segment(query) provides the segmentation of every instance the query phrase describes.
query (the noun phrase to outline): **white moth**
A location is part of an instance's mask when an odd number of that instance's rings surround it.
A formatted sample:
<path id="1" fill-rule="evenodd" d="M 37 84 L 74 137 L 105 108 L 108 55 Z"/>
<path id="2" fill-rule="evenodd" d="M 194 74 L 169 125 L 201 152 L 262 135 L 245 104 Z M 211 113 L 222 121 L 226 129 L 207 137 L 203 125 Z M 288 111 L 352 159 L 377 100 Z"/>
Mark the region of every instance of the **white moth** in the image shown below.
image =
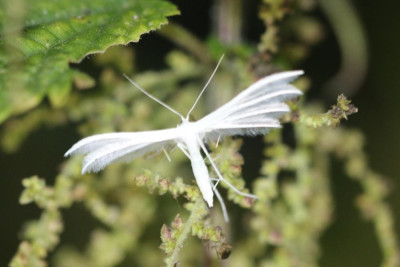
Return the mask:
<path id="1" fill-rule="evenodd" d="M 157 99 L 145 91 L 125 75 L 124 75 L 131 83 L 145 94 L 179 116 L 183 122 L 175 128 L 159 130 L 138 132 L 127 132 L 99 134 L 82 139 L 71 147 L 64 155 L 68 156 L 74 154 L 87 154 L 83 161 L 82 173 L 97 172 L 101 170 L 111 163 L 118 161 L 128 161 L 152 151 L 162 151 L 176 144 L 186 155 L 190 159 L 194 176 L 204 199 L 209 207 L 213 207 L 213 198 L 214 192 L 220 202 L 227 221 L 226 209 L 221 197 L 216 189 L 218 182 L 223 181 L 237 193 L 252 198 L 258 198 L 253 195 L 241 192 L 224 179 L 213 161 L 204 144 L 210 141 L 216 141 L 228 135 L 265 135 L 270 129 L 281 127 L 279 118 L 290 111 L 284 101 L 301 95 L 301 91 L 289 83 L 304 73 L 300 70 L 283 72 L 265 77 L 256 82 L 218 109 L 195 122 L 189 121 L 189 116 L 215 73 L 222 59 L 222 57 L 215 70 L 188 113 L 185 117 L 166 104 Z M 211 179 L 202 155 L 201 149 L 209 160 L 219 179 Z"/>

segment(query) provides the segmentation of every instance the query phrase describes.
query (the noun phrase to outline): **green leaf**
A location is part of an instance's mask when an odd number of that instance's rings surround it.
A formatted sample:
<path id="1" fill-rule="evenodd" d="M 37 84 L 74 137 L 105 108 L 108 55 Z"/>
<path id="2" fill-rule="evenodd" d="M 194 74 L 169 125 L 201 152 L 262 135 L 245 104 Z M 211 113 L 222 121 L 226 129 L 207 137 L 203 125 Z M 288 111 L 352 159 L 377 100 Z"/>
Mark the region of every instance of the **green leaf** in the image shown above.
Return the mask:
<path id="1" fill-rule="evenodd" d="M 139 41 L 141 35 L 158 28 L 167 22 L 166 16 L 180 14 L 175 6 L 165 1 L 159 0 L 82 0 L 78 1 L 60 0 L 56 1 L 44 0 L 33 1 L 16 1 L 20 4 L 25 3 L 26 15 L 20 33 L 16 32 L 18 28 L 11 25 L 12 17 L 7 17 L 7 10 L 13 10 L 11 2 L 0 12 L 0 25 L 3 33 L 0 40 L 0 122 L 12 114 L 23 112 L 37 105 L 47 95 L 54 106 L 62 106 L 65 102 L 71 89 L 73 79 L 77 73 L 68 66 L 70 62 L 78 63 L 87 55 L 104 52 L 109 46 Z"/>

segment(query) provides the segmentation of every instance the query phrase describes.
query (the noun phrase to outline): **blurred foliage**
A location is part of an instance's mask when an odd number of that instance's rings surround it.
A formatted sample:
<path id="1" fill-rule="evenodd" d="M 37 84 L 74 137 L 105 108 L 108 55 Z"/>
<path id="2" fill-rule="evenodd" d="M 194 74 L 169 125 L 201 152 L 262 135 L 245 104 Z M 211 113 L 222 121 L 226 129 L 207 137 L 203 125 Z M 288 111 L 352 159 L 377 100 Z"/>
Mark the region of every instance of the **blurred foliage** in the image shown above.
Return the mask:
<path id="1" fill-rule="evenodd" d="M 83 74 L 69 67 L 70 62 L 78 63 L 87 55 L 102 52 L 112 45 L 125 44 L 138 41 L 141 34 L 154 30 L 166 23 L 166 16 L 178 14 L 177 8 L 165 1 L 153 0 L 144 2 L 127 0 L 85 0 L 73 5 L 67 0 L 51 1 L 45 0 L 37 1 L 33 4 L 23 0 L 12 2 L 3 0 L 0 12 L 0 24 L 2 40 L 0 48 L 0 86 L 1 90 L 0 99 L 0 123 L 11 115 L 23 112 L 38 105 L 43 98 L 48 96 L 52 104 L 56 107 L 62 106 L 66 101 L 72 85 L 72 80 L 77 79 Z M 19 16 L 16 16 L 16 9 Z"/>
<path id="2" fill-rule="evenodd" d="M 172 153 L 172 163 L 162 155 L 149 155 L 127 164 L 113 164 L 98 174 L 80 175 L 81 157 L 66 160 L 53 186 L 47 185 L 44 180 L 35 176 L 23 180 L 24 190 L 20 199 L 21 204 L 35 203 L 43 211 L 39 219 L 26 224 L 18 250 L 10 264 L 14 267 L 39 267 L 48 265 L 48 255 L 58 246 L 51 259 L 52 266 L 105 266 L 160 266 L 163 262 L 168 266 L 222 265 L 233 266 L 317 266 L 320 253 L 319 239 L 331 222 L 334 209 L 330 185 L 332 154 L 343 161 L 346 174 L 362 185 L 363 193 L 356 202 L 365 219 L 374 223 L 383 254 L 383 266 L 398 266 L 398 244 L 394 234 L 392 214 L 384 199 L 388 192 L 385 180 L 369 168 L 367 157 L 363 151 L 362 133 L 337 127 L 340 121 L 358 110 L 343 96 L 339 96 L 337 104 L 325 113 L 318 105 L 309 105 L 304 98 L 289 103 L 293 111 L 281 121 L 293 126 L 293 144 L 284 140 L 282 131 L 273 131 L 265 136 L 265 157 L 260 175 L 250 187 L 260 200 L 254 200 L 238 195 L 230 187 L 220 183 L 227 200 L 228 213 L 236 215 L 234 221 L 225 224 L 219 207 L 207 208 L 193 179 L 188 161 L 182 153 Z M 166 23 L 165 16 L 178 13 L 174 6 L 163 1 L 81 1 L 78 6 L 62 1 L 40 1 L 29 6 L 18 0 L 26 10 L 14 18 L 19 24 L 12 29 L 8 11 L 16 7 L 4 3 L 1 15 L 3 38 L 1 50 L 2 86 L 0 96 L 1 118 L 5 120 L 1 134 L 1 147 L 10 152 L 18 150 L 24 139 L 42 125 L 58 126 L 73 122 L 82 136 L 105 132 L 150 130 L 171 127 L 171 121 L 181 122 L 162 107 L 145 97 L 120 76 L 124 72 L 131 74 L 136 70 L 134 50 L 128 47 L 111 45 L 137 41 L 140 35 Z M 231 45 L 219 41 L 216 36 L 203 43 L 178 24 L 162 30 L 162 34 L 190 52 L 171 51 L 165 58 L 166 69 L 135 73 L 132 79 L 148 91 L 183 113 L 190 107 L 222 50 L 227 54 L 225 60 L 193 115 L 198 118 L 248 85 L 254 80 L 275 70 L 293 68 L 307 56 L 308 52 L 323 36 L 322 26 L 307 12 L 314 8 L 313 1 L 280 1 L 264 0 L 259 15 L 266 25 L 266 31 L 261 38 L 257 51 L 246 43 Z M 100 224 L 94 228 L 84 249 L 59 244 L 64 225 L 62 211 L 75 203 L 81 203 Z M 226 180 L 241 190 L 248 191 L 241 171 L 243 159 L 239 152 L 242 140 L 228 138 L 218 145 L 209 143 L 211 155 Z M 68 61 L 79 62 L 85 55 L 106 50 L 105 54 L 91 57 L 89 64 L 101 72 L 96 79 L 69 66 Z M 11 94 L 6 85 L 14 82 L 15 74 L 22 75 L 17 88 L 22 94 Z M 311 83 L 306 76 L 295 82 L 305 93 Z M 37 105 L 44 96 L 48 96 L 53 105 Z M 77 90 L 70 91 L 72 79 Z M 93 86 L 95 81 L 95 90 L 80 90 Z M 24 108 L 13 106 L 18 101 Z"/>
<path id="3" fill-rule="evenodd" d="M 326 126 L 331 127 L 335 127 L 339 125 L 342 118 L 347 120 L 347 116 L 357 112 L 359 110 L 355 106 L 351 104 L 351 101 L 346 98 L 342 93 L 337 99 L 337 105 L 332 106 L 332 108 L 327 112 L 323 114 L 314 115 L 302 114 L 300 117 L 300 123 L 315 128 L 323 127 Z"/>

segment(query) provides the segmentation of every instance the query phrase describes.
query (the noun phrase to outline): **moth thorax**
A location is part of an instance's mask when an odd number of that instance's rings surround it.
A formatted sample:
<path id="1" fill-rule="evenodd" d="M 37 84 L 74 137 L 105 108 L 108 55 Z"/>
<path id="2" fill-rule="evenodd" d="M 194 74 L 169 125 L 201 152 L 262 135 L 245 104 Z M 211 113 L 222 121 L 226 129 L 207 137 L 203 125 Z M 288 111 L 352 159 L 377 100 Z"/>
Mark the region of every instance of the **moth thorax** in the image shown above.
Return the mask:
<path id="1" fill-rule="evenodd" d="M 179 126 L 178 124 L 179 133 L 182 137 L 187 136 L 191 136 L 198 135 L 201 131 L 200 127 L 199 127 L 198 123 L 194 122 L 187 121 L 183 121 Z"/>

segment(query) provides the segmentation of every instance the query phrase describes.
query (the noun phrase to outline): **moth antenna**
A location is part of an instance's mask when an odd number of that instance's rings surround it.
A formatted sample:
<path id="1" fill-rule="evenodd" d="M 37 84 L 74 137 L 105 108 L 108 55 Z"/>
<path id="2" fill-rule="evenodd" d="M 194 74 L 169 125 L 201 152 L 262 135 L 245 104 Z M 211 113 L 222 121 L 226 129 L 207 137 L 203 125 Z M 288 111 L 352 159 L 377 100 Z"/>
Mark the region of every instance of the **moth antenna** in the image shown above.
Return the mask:
<path id="1" fill-rule="evenodd" d="M 198 96 L 196 100 L 187 114 L 186 119 L 188 119 L 190 114 L 193 110 L 198 102 L 200 98 L 211 81 L 215 74 L 218 68 L 224 57 L 224 53 L 219 60 L 213 72 L 207 82 Z"/>
<path id="2" fill-rule="evenodd" d="M 178 148 L 181 149 L 182 153 L 183 152 L 190 160 L 191 158 L 188 151 L 187 150 L 183 144 L 179 143 L 177 143 Z"/>
<path id="3" fill-rule="evenodd" d="M 164 146 L 162 149 L 168 161 L 171 162 L 171 159 L 168 153 L 165 149 Z"/>
<path id="4" fill-rule="evenodd" d="M 147 96 L 155 101 L 177 115 L 183 120 L 185 120 L 184 119 L 183 115 L 178 112 L 168 105 L 155 97 L 146 91 L 142 88 L 136 83 L 132 80 L 125 74 L 122 75 L 133 85 L 143 93 Z"/>

